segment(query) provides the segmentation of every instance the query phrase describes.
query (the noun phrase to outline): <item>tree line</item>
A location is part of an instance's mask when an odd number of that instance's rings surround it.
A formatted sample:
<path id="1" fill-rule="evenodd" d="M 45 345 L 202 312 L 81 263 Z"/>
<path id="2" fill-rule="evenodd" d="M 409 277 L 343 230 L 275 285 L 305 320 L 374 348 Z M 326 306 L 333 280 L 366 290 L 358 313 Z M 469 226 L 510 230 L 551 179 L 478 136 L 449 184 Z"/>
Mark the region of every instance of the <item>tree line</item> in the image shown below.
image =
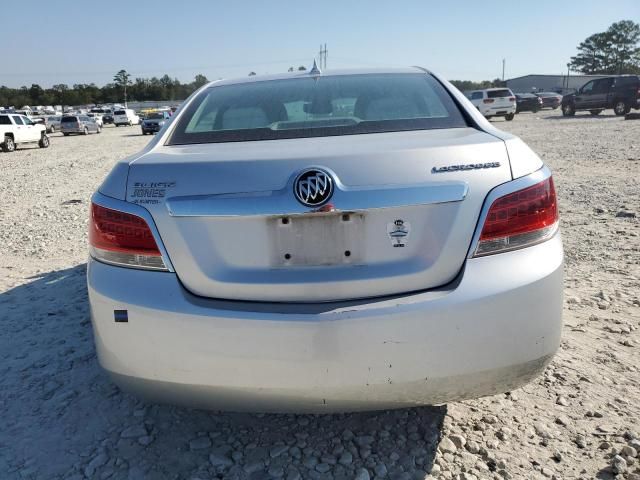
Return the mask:
<path id="1" fill-rule="evenodd" d="M 75 84 L 71 86 L 64 84 L 57 84 L 49 88 L 43 88 L 37 84 L 33 84 L 29 87 L 11 88 L 4 86 L 0 86 L 0 106 L 14 106 L 18 108 L 27 105 L 81 105 L 115 103 L 122 103 L 124 99 L 124 89 L 126 83 L 127 101 L 159 101 L 182 100 L 186 98 L 194 91 L 209 81 L 204 75 L 197 74 L 192 82 L 182 83 L 177 79 L 165 75 L 161 77 L 143 78 L 136 78 L 132 81 L 127 73 L 123 70 L 116 74 L 113 81 L 100 88 L 93 83 L 87 84 Z"/>

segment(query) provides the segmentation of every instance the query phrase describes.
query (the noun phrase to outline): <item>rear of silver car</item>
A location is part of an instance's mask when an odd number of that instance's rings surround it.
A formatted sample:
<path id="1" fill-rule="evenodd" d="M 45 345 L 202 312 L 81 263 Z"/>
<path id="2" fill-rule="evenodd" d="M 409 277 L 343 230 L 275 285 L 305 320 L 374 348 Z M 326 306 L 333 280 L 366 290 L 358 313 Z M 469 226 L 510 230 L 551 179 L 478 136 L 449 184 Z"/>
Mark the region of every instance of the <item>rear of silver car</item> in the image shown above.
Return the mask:
<path id="1" fill-rule="evenodd" d="M 75 134 L 84 134 L 87 127 L 81 120 L 78 116 L 63 116 L 60 121 L 60 125 L 59 129 L 64 135 Z"/>
<path id="2" fill-rule="evenodd" d="M 203 407 L 271 411 L 325 411 L 385 408 L 447 402 L 512 390 L 534 378 L 548 362 L 559 344 L 562 302 L 562 253 L 554 188 L 550 172 L 520 140 L 493 129 L 455 89 L 426 71 L 347 72 L 212 84 L 194 95 L 144 152 L 119 164 L 94 196 L 90 226 L 91 257 L 87 277 L 99 361 L 120 385 L 151 398 Z"/>

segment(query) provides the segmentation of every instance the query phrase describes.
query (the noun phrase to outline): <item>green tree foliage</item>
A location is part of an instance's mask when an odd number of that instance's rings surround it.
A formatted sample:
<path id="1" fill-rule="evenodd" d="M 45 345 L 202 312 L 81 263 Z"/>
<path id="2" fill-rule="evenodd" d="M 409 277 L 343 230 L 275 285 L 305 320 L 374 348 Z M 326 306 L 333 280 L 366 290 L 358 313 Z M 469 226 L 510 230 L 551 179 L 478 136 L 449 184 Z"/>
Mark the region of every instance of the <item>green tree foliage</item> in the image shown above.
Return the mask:
<path id="1" fill-rule="evenodd" d="M 497 78 L 491 81 L 485 80 L 478 82 L 471 81 L 465 80 L 451 80 L 450 83 L 451 83 L 462 92 L 473 90 L 478 90 L 490 88 L 501 87 L 507 86 L 505 81 L 504 83 L 501 79 Z"/>
<path id="2" fill-rule="evenodd" d="M 183 83 L 166 75 L 159 78 L 135 78 L 134 82 L 126 71 L 122 70 L 114 76 L 114 81 L 98 88 L 95 84 L 75 84 L 71 87 L 65 84 L 56 84 L 46 90 L 37 84 L 33 84 L 29 87 L 11 88 L 4 86 L 0 86 L 0 106 L 13 106 L 17 108 L 27 105 L 31 106 L 40 105 L 86 105 L 122 102 L 124 84 L 127 83 L 127 97 L 129 101 L 145 101 L 182 100 L 186 98 L 195 90 L 208 83 L 206 76 L 200 74 L 196 75 L 194 81 L 189 83 Z"/>
<path id="3" fill-rule="evenodd" d="M 614 23 L 604 32 L 594 33 L 577 46 L 578 54 L 571 58 L 570 64 L 572 69 L 586 74 L 613 74 L 640 73 L 640 25 L 630 20 L 624 20 Z"/>

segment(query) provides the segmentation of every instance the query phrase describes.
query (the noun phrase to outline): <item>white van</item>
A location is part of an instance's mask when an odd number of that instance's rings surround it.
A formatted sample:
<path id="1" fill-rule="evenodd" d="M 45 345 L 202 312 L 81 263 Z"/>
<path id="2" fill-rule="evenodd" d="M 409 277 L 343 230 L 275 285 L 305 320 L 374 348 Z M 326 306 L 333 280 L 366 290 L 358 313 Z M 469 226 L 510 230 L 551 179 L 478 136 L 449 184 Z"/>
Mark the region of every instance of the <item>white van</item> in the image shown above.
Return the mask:
<path id="1" fill-rule="evenodd" d="M 118 109 L 114 111 L 114 123 L 117 127 L 121 125 L 126 125 L 130 126 L 133 125 L 137 125 L 141 122 L 139 116 L 135 114 L 134 110 L 130 109 Z"/>

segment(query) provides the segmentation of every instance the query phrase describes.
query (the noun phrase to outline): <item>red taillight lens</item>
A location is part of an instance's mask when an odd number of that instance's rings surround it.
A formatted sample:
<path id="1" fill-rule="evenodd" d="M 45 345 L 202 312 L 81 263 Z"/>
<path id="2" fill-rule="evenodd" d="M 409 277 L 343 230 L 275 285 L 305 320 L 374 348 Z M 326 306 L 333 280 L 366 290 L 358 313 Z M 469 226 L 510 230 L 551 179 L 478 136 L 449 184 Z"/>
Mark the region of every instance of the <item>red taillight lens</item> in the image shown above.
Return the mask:
<path id="1" fill-rule="evenodd" d="M 552 237 L 558 226 L 558 210 L 553 178 L 549 178 L 530 187 L 511 193 L 499 198 L 492 203 L 484 223 L 475 255 L 483 255 L 520 248 L 538 243 Z"/>
<path id="2" fill-rule="evenodd" d="M 517 99 L 515 97 L 509 97 L 509 101 L 513 102 Z"/>
<path id="3" fill-rule="evenodd" d="M 159 249 L 149 226 L 145 220 L 138 216 L 105 207 L 92 203 L 89 230 L 89 240 L 92 255 L 97 259 L 108 263 L 141 268 L 160 269 L 166 269 Z"/>
<path id="4" fill-rule="evenodd" d="M 483 102 L 485 104 L 489 104 L 494 102 L 494 99 L 484 99 Z"/>

